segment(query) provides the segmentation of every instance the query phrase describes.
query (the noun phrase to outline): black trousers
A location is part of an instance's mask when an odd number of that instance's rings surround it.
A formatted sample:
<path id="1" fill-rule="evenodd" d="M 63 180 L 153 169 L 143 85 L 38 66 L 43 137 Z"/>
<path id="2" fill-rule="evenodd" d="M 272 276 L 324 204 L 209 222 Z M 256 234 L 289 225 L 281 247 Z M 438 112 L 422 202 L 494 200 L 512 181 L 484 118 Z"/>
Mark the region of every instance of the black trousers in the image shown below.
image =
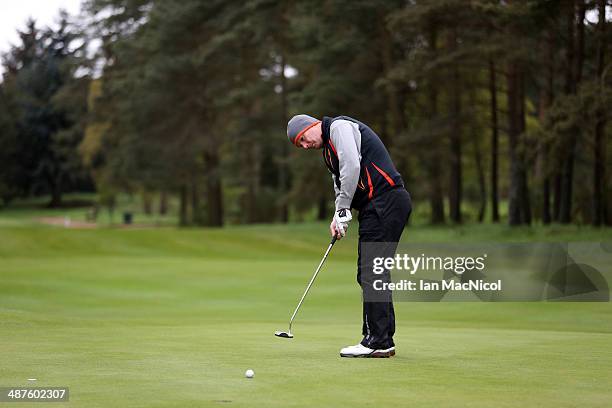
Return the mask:
<path id="1" fill-rule="evenodd" d="M 363 322 L 362 333 L 364 337 L 360 344 L 375 349 L 385 349 L 394 346 L 393 337 L 395 330 L 395 314 L 390 291 L 376 292 L 376 299 L 372 298 L 372 284 L 377 279 L 390 282 L 390 275 L 388 270 L 381 274 L 374 274 L 372 261 L 374 257 L 394 257 L 401 235 L 410 215 L 412 207 L 409 193 L 403 188 L 396 188 L 372 199 L 359 213 L 359 236 L 357 280 L 362 289 L 363 307 Z M 367 245 L 372 242 L 385 243 L 381 244 Z"/>

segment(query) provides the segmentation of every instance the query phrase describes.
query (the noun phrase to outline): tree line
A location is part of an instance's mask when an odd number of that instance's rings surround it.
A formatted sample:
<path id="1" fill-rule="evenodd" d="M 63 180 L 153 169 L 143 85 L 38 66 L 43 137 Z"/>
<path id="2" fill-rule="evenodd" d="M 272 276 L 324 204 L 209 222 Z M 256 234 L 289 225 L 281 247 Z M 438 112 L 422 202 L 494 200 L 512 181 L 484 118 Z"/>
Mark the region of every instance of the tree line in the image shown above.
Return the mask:
<path id="1" fill-rule="evenodd" d="M 230 223 L 283 222 L 312 214 L 323 220 L 331 214 L 332 184 L 316 154 L 300 154 L 286 141 L 285 124 L 292 114 L 308 113 L 314 116 L 350 115 L 367 123 L 382 137 L 417 204 L 434 224 L 471 220 L 500 222 L 504 213 L 510 225 L 559 223 L 611 224 L 610 175 L 610 103 L 612 96 L 610 6 L 608 0 L 472 1 L 448 0 L 413 1 L 251 0 L 243 2 L 184 0 L 88 0 L 84 2 L 88 23 L 71 24 L 67 15 L 61 14 L 58 29 L 40 29 L 31 20 L 20 34 L 20 42 L 3 56 L 4 79 L 0 87 L 0 196 L 5 202 L 24 195 L 51 194 L 50 206 L 60 204 L 62 192 L 95 187 L 101 199 L 111 200 L 120 192 L 141 193 L 147 206 L 157 196 L 163 212 L 169 197 L 179 197 L 180 223 L 217 226 Z M 87 55 L 87 43 L 94 38 L 101 44 L 95 57 Z"/>

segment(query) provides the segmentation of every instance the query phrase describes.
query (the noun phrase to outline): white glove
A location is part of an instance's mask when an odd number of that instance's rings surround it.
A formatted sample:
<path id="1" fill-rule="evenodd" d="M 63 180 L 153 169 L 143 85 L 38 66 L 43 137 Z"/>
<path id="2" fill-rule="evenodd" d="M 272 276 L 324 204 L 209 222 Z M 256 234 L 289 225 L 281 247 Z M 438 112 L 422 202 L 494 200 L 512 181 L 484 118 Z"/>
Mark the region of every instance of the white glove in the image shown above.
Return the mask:
<path id="1" fill-rule="evenodd" d="M 341 209 L 335 212 L 333 220 L 336 226 L 336 230 L 340 236 L 340 237 L 344 237 L 348 228 L 349 223 L 352 219 L 352 215 L 350 209 Z"/>

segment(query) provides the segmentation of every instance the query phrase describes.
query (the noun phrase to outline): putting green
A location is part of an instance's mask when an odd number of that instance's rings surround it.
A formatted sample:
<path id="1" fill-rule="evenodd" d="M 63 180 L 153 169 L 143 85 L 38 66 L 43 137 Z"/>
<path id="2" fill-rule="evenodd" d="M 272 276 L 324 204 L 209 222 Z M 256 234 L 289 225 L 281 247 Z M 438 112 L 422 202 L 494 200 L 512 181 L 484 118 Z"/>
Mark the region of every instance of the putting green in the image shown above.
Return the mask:
<path id="1" fill-rule="evenodd" d="M 294 324 L 295 339 L 278 339 L 272 333 L 287 329 L 287 321 L 326 246 L 325 225 L 234 227 L 221 230 L 121 229 L 73 230 L 29 225 L 0 228 L 0 386 L 25 386 L 28 378 L 37 378 L 36 386 L 70 386 L 70 402 L 51 404 L 55 407 L 185 407 L 190 406 L 299 407 L 303 406 L 534 407 L 609 407 L 612 396 L 612 307 L 610 303 L 397 303 L 397 356 L 390 359 L 343 359 L 338 356 L 339 347 L 358 342 L 361 321 L 360 296 L 355 280 L 355 239 L 338 242 Z M 504 228 L 449 231 L 422 228 L 406 235 L 408 239 L 443 240 L 457 234 L 483 240 L 506 237 Z M 516 239 L 581 239 L 574 229 L 555 235 L 542 230 L 533 234 L 514 233 Z M 583 236 L 602 239 L 607 233 L 588 230 Z M 245 379 L 244 372 L 249 368 L 255 371 L 254 379 Z M 20 407 L 42 405 L 22 403 Z"/>

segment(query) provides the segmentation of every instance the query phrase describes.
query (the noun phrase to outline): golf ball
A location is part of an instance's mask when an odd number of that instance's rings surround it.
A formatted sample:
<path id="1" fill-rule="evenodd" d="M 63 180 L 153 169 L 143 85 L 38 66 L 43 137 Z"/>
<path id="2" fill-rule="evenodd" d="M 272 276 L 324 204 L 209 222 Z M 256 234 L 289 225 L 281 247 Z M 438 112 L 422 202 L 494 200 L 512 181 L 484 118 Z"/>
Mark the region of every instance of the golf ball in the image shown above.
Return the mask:
<path id="1" fill-rule="evenodd" d="M 245 376 L 247 378 L 253 378 L 255 373 L 254 372 L 252 369 L 248 369 L 247 371 L 246 369 Z"/>

